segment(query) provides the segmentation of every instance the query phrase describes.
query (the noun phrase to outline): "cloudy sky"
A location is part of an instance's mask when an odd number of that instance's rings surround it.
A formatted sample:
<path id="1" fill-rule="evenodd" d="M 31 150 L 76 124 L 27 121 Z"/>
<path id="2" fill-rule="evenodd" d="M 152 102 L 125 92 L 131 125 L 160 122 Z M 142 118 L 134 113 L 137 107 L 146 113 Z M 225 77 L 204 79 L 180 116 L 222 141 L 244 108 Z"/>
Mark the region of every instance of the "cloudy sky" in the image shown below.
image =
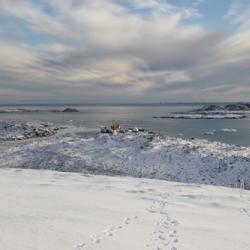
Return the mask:
<path id="1" fill-rule="evenodd" d="M 0 103 L 82 103 L 169 102 L 233 101 L 250 101 L 250 0 L 0 0 Z"/>

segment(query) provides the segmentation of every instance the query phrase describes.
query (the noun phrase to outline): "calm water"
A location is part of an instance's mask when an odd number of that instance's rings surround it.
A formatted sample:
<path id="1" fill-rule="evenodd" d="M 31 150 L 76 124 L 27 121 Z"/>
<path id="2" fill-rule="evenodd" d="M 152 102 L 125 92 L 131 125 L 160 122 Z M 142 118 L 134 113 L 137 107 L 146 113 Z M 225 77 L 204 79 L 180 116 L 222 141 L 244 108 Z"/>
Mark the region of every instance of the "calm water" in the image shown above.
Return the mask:
<path id="1" fill-rule="evenodd" d="M 168 105 L 163 106 L 74 106 L 80 111 L 77 113 L 61 113 L 41 112 L 19 113 L 20 114 L 12 113 L 6 114 L 0 113 L 0 120 L 13 120 L 32 121 L 51 122 L 57 124 L 69 124 L 94 129 L 98 130 L 100 126 L 104 125 L 109 126 L 112 122 L 116 121 L 121 123 L 125 126 L 130 127 L 136 126 L 145 128 L 149 130 L 157 131 L 172 136 L 177 136 L 185 138 L 202 138 L 219 141 L 231 144 L 246 146 L 250 146 L 250 118 L 239 120 L 201 120 L 157 119 L 153 119 L 152 116 L 157 115 L 166 115 L 171 113 L 171 112 L 184 111 L 200 107 L 198 106 Z M 33 106 L 25 107 L 12 107 L 11 108 L 42 109 L 42 110 L 53 109 L 58 109 L 63 110 L 63 106 L 44 107 L 44 106 L 37 107 Z M 222 132 L 221 130 L 226 128 L 233 129 L 237 129 L 237 132 Z M 204 133 L 212 130 L 216 131 L 214 135 L 205 135 Z M 0 109 L 5 109 L 9 107 L 0 107 Z"/>

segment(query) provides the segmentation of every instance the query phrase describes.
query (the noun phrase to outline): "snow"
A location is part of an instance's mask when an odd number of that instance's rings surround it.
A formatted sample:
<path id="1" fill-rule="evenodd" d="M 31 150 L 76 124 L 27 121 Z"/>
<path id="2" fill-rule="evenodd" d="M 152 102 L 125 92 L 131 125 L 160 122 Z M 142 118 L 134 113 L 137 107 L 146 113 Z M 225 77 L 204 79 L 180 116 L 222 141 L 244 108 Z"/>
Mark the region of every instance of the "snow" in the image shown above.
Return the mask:
<path id="1" fill-rule="evenodd" d="M 64 171 L 79 172 L 97 174 L 118 175 L 149 178 L 189 183 L 199 183 L 228 186 L 232 187 L 244 181 L 246 189 L 250 189 L 250 148 L 224 144 L 216 142 L 210 142 L 206 140 L 190 140 L 145 133 L 134 133 L 129 133 L 113 135 L 99 134 L 95 136 L 79 137 L 70 134 L 64 137 L 60 135 L 46 138 L 22 142 L 13 142 L 6 144 L 0 144 L 0 167 L 30 168 L 37 169 L 46 169 Z"/>
<path id="2" fill-rule="evenodd" d="M 9 250 L 106 250 L 174 250 L 178 249 L 187 250 L 219 250 L 223 249 L 232 250 L 248 250 L 250 243 L 250 191 L 220 187 L 201 185 L 194 185 L 156 180 L 121 177 L 96 176 L 77 173 L 68 173 L 40 170 L 8 169 L 0 169 L 0 221 L 0 249 Z"/>

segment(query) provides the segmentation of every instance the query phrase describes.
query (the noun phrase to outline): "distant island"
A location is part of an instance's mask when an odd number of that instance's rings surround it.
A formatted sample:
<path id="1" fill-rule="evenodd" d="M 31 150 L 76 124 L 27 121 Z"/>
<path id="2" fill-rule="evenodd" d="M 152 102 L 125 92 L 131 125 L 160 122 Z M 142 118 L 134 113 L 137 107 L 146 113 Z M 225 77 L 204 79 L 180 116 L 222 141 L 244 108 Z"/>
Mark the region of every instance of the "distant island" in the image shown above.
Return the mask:
<path id="1" fill-rule="evenodd" d="M 61 112 L 73 113 L 78 112 L 78 110 L 74 108 L 66 108 Z"/>
<path id="2" fill-rule="evenodd" d="M 247 118 L 247 113 L 250 112 L 250 103 L 233 103 L 231 104 L 225 104 L 221 105 L 215 104 L 204 105 L 202 108 L 196 109 L 190 111 L 182 112 L 176 112 L 166 116 L 153 116 L 153 118 L 158 119 L 158 118 L 165 119 L 242 119 Z"/>

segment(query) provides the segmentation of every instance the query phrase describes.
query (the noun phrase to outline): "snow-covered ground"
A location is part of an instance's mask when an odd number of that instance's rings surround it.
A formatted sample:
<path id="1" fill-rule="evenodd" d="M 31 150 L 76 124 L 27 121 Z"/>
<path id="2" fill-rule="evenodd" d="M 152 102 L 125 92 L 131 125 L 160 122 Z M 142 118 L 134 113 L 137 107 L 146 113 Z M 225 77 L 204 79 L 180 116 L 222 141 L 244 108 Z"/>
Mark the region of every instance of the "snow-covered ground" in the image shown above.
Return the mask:
<path id="1" fill-rule="evenodd" d="M 115 135 L 99 134 L 95 136 L 83 137 L 68 135 L 66 137 L 56 136 L 36 140 L 16 142 L 12 142 L 0 144 L 0 167 L 8 167 L 42 169 L 112 175 L 119 175 L 148 178 L 161 179 L 189 183 L 198 183 L 231 186 L 239 185 L 240 181 L 248 190 L 250 187 L 250 147 L 241 147 L 203 140 L 187 140 L 179 138 L 169 137 L 165 137 L 153 134 L 143 133 L 127 133 Z"/>
<path id="2" fill-rule="evenodd" d="M 0 249 L 7 250 L 115 250 L 202 250 L 248 250 L 250 245 L 250 191 L 203 185 L 195 185 L 155 180 L 120 177 L 96 176 L 77 173 L 65 173 L 41 170 L 7 169 L 0 169 Z"/>

